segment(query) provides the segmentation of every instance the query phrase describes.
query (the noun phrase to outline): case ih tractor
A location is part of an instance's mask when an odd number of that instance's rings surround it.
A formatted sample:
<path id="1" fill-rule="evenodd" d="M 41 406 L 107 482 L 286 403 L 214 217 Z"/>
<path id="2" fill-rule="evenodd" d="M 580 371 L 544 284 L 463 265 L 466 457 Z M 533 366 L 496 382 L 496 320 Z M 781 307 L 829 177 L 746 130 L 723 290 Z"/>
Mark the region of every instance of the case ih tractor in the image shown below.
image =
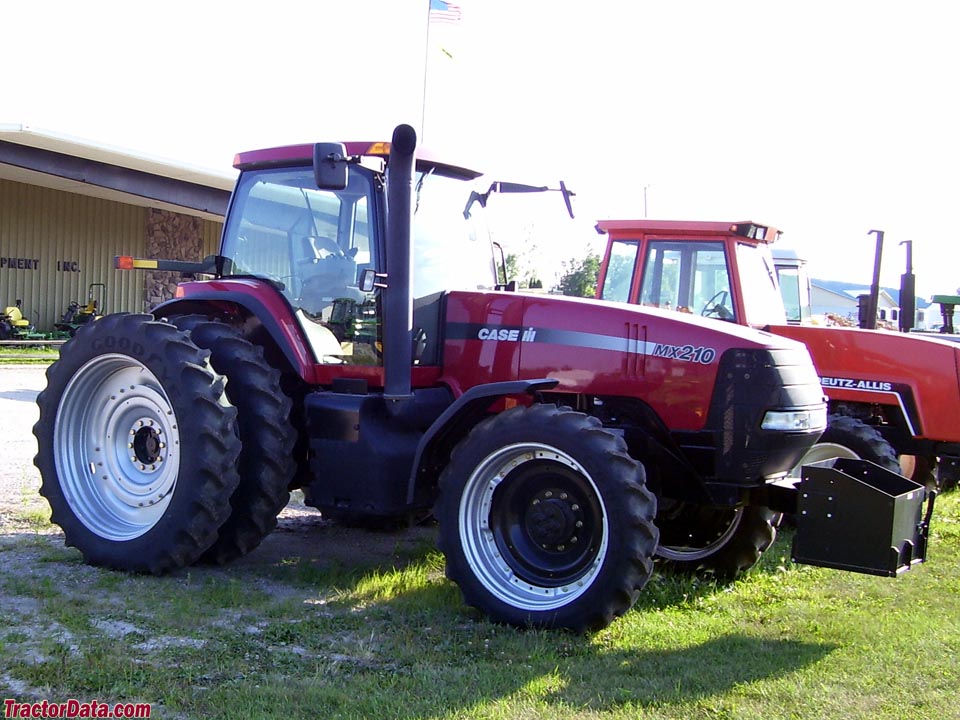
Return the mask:
<path id="1" fill-rule="evenodd" d="M 757 328 L 804 343 L 811 354 L 829 402 L 828 429 L 802 461 L 809 463 L 836 457 L 865 459 L 927 485 L 954 486 L 960 464 L 960 425 L 956 422 L 960 403 L 960 349 L 956 344 L 927 336 L 845 327 L 831 327 L 799 322 L 802 291 L 807 288 L 796 263 L 775 264 L 771 251 L 779 231 L 750 222 L 729 223 L 646 220 L 613 220 L 600 222 L 597 229 L 608 234 L 608 245 L 598 281 L 598 297 L 650 306 L 670 307 Z M 777 274 L 791 287 L 798 306 L 788 322 Z"/>
<path id="2" fill-rule="evenodd" d="M 291 489 L 301 487 L 307 502 L 335 520 L 380 522 L 434 511 L 448 576 L 458 584 L 466 601 L 500 623 L 581 629 L 600 628 L 630 608 L 652 572 L 655 554 L 682 569 L 706 568 L 727 577 L 753 565 L 774 538 L 776 514 L 803 503 L 794 481 L 782 482 L 826 426 L 823 391 L 803 345 L 746 328 L 658 310 L 497 290 L 491 247 L 482 227 L 484 197 L 471 190 L 478 174 L 423 153 L 415 159 L 416 133 L 400 125 L 389 143 L 324 143 L 239 154 L 235 163 L 241 172 L 231 201 L 218 256 L 196 263 L 118 258 L 121 268 L 151 267 L 212 276 L 180 284 L 176 297 L 149 314 L 113 314 L 79 328 L 48 372 L 36 428 L 43 493 L 67 539 L 93 565 L 158 574 L 199 561 L 223 562 L 252 550 L 273 527 Z M 925 531 L 915 521 L 895 550 L 898 571 L 923 558 Z M 845 566 L 836 546 L 805 552 L 807 562 Z M 830 491 L 833 512 L 845 503 Z"/>

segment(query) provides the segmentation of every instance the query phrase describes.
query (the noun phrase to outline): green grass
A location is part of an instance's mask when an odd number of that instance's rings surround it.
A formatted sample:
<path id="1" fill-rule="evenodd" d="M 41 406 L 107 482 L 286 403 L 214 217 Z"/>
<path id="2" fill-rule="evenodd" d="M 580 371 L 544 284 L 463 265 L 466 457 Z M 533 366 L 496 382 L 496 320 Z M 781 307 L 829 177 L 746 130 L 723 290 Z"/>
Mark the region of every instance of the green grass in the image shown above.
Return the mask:
<path id="1" fill-rule="evenodd" d="M 49 364 L 59 358 L 59 347 L 44 345 L 42 346 L 0 346 L 0 365 L 13 364 Z"/>
<path id="2" fill-rule="evenodd" d="M 960 492 L 939 498 L 928 562 L 893 580 L 790 565 L 788 539 L 782 536 L 755 570 L 730 585 L 655 575 L 634 610 L 604 631 L 584 637 L 561 632 L 521 631 L 488 623 L 461 603 L 457 589 L 443 577 L 442 557 L 427 545 L 358 567 L 324 566 L 297 557 L 270 564 L 248 561 L 222 569 L 196 567 L 167 578 L 131 576 L 86 567 L 74 550 L 41 548 L 46 539 L 29 538 L 12 550 L 36 558 L 35 572 L 0 577 L 0 696 L 31 700 L 5 686 L 13 680 L 36 697 L 153 702 L 154 717 L 219 718 L 677 718 L 902 718 L 912 720 L 959 717 L 955 695 L 960 663 Z"/>

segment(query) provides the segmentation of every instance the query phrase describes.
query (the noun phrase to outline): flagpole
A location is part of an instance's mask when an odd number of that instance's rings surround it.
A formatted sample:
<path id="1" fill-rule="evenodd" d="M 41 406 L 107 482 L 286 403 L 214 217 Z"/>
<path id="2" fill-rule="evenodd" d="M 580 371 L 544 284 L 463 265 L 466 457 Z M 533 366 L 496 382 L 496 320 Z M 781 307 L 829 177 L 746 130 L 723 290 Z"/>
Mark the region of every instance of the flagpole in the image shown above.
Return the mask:
<path id="1" fill-rule="evenodd" d="M 424 58 L 423 83 L 420 132 L 420 142 L 422 143 L 425 136 L 426 106 L 427 102 L 428 73 L 430 50 L 430 40 L 431 10 L 432 5 L 431 0 L 425 0 L 427 8 L 427 22 Z"/>

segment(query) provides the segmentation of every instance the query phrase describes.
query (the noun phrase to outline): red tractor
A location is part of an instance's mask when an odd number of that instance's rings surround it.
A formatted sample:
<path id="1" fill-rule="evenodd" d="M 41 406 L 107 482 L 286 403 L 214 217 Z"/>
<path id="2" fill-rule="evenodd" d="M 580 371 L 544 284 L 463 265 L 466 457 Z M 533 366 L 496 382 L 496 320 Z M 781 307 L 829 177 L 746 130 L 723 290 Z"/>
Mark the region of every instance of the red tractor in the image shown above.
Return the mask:
<path id="1" fill-rule="evenodd" d="M 960 464 L 960 427 L 956 420 L 960 402 L 960 346 L 928 336 L 802 322 L 807 286 L 800 263 L 774 260 L 771 249 L 780 232 L 751 222 L 714 222 L 642 220 L 612 220 L 599 222 L 598 229 L 609 236 L 598 284 L 598 298 L 680 310 L 756 328 L 805 343 L 812 357 L 829 401 L 828 429 L 803 460 L 804 464 L 834 457 L 863 458 L 926 485 L 947 487 L 955 484 Z M 781 282 L 792 307 L 789 320 L 781 292 Z"/>
<path id="2" fill-rule="evenodd" d="M 272 528 L 293 487 L 326 516 L 349 522 L 384 521 L 434 512 L 448 576 L 459 584 L 466 601 L 501 623 L 579 629 L 600 628 L 631 607 L 660 557 L 682 569 L 706 568 L 728 577 L 753 565 L 774 539 L 776 516 L 802 503 L 795 483 L 782 481 L 824 430 L 826 410 L 819 381 L 803 345 L 746 328 L 623 305 L 513 292 L 495 285 L 496 267 L 481 219 L 487 196 L 471 190 L 478 174 L 424 153 L 415 158 L 416 134 L 400 125 L 389 143 L 322 143 L 239 154 L 234 163 L 241 172 L 231 201 L 218 255 L 198 263 L 118 258 L 119 267 L 149 267 L 212 276 L 180 285 L 175 298 L 148 315 L 113 314 L 79 328 L 48 372 L 36 426 L 43 493 L 67 539 L 90 564 L 158 574 L 199 561 L 224 562 L 252 550 Z M 923 558 L 925 531 L 915 522 L 898 550 L 900 570 Z M 801 553 L 807 562 L 838 565 L 833 547 Z"/>

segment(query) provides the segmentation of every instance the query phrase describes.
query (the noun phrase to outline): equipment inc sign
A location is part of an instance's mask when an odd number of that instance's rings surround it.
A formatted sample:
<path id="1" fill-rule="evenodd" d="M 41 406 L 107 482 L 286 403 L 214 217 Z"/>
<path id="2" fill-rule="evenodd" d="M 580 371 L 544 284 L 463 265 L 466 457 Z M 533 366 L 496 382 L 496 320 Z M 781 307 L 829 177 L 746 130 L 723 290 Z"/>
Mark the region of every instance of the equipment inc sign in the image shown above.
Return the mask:
<path id="1" fill-rule="evenodd" d="M 37 270 L 39 265 L 39 259 L 35 258 L 9 257 L 4 256 L 0 258 L 0 269 Z"/>
<path id="2" fill-rule="evenodd" d="M 39 270 L 40 260 L 35 258 L 0 256 L 0 270 Z M 56 267 L 57 272 L 80 272 L 80 265 L 78 261 L 72 260 L 57 260 Z"/>

